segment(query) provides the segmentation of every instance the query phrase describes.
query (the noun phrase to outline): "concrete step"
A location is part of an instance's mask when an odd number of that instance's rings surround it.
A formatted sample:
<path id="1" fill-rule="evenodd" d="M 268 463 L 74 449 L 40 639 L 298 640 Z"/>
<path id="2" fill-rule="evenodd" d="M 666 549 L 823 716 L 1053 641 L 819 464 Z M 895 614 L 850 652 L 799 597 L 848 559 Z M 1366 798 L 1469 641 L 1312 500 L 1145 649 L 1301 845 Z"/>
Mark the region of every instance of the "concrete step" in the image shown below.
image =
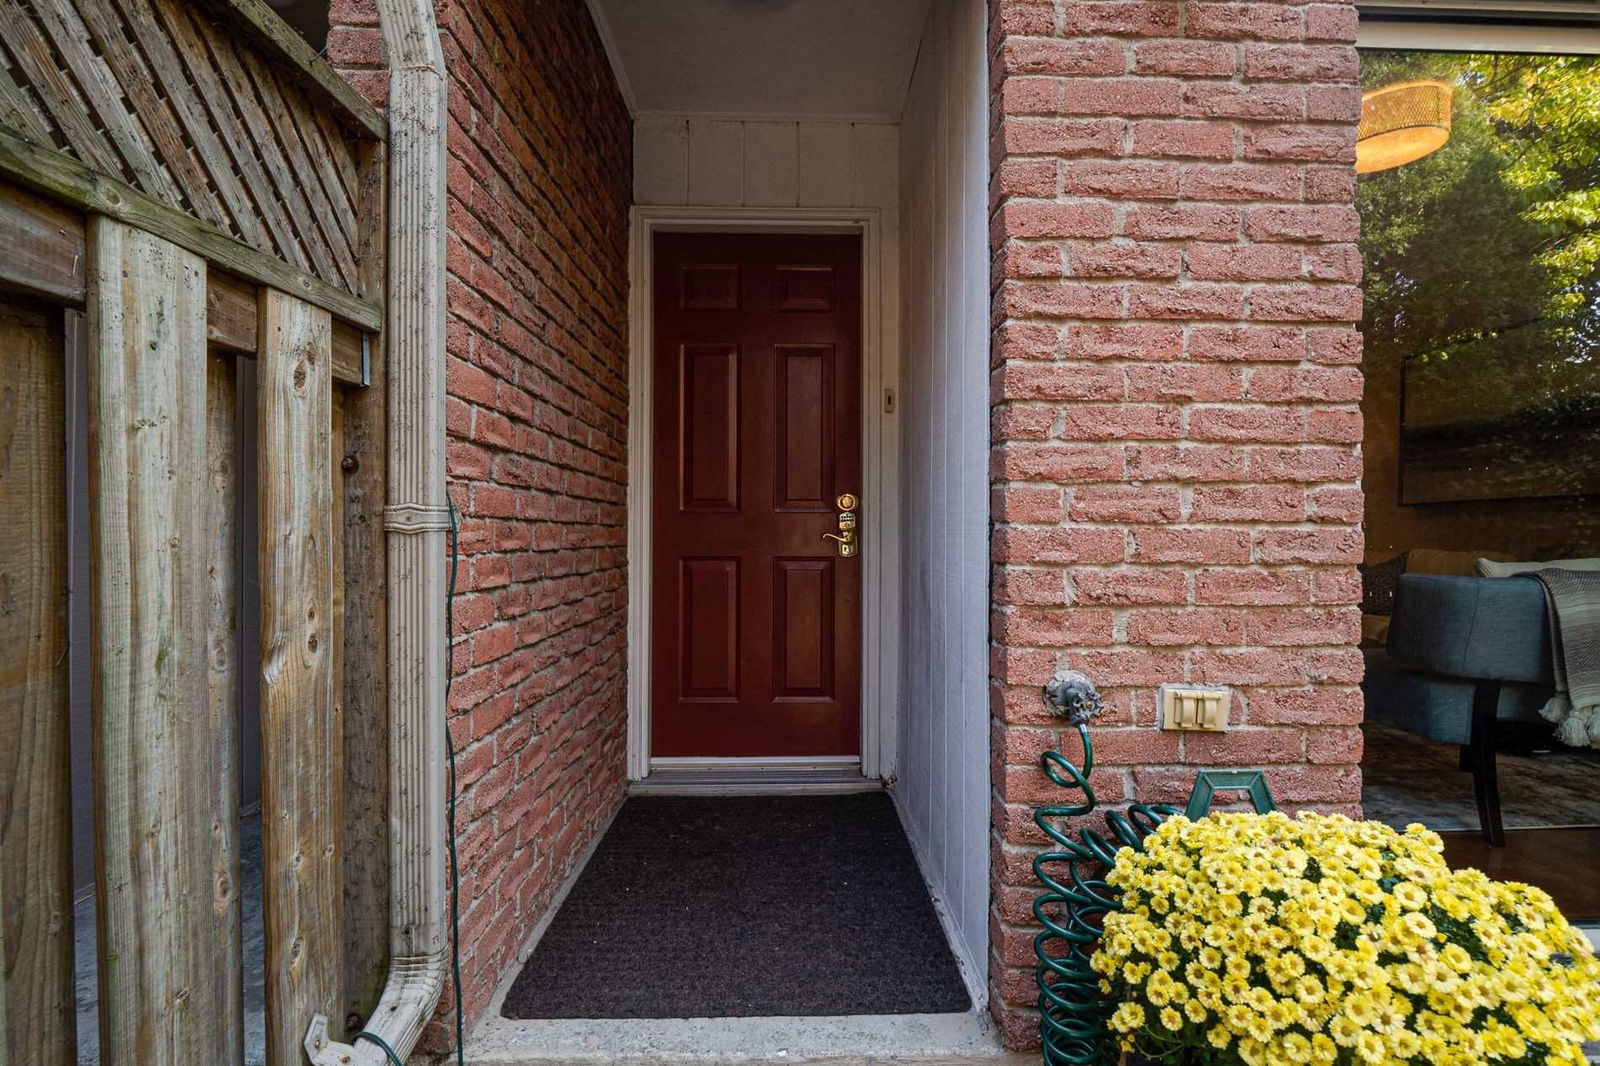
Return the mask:
<path id="1" fill-rule="evenodd" d="M 793 1066 L 810 1063 L 831 1066 L 881 1066 L 898 1063 L 921 1066 L 1036 1066 L 1038 1055 L 1006 1053 L 987 1014 L 973 1012 L 964 1014 L 879 1016 L 517 1021 L 495 1017 L 485 1020 L 468 1041 L 467 1062 L 472 1066 L 748 1066 Z"/>

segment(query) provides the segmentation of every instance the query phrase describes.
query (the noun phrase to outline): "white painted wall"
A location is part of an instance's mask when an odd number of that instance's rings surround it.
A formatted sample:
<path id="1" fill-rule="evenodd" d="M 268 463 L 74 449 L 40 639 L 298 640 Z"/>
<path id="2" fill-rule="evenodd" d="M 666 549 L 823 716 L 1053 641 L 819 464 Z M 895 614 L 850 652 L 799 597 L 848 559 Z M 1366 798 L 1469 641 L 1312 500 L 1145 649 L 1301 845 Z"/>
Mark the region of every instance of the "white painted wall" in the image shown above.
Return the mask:
<path id="1" fill-rule="evenodd" d="M 988 647 L 988 370 L 987 97 L 983 0 L 934 0 L 900 128 L 902 329 L 901 333 L 902 637 L 897 794 L 908 828 L 967 962 L 976 967 L 980 989 L 987 956 L 989 767 Z"/>
<path id="2" fill-rule="evenodd" d="M 892 207 L 898 199 L 898 129 L 891 124 L 836 121 L 780 121 L 725 119 L 654 115 L 640 117 L 635 124 L 635 202 L 646 205 L 873 207 Z"/>

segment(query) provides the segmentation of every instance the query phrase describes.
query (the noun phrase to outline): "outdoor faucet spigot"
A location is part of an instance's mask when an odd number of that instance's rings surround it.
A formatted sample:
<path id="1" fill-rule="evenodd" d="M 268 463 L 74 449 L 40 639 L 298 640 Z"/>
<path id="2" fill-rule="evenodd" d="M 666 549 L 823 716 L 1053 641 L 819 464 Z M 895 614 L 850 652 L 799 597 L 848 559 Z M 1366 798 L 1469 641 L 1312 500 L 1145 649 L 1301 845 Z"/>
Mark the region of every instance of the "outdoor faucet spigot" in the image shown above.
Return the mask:
<path id="1" fill-rule="evenodd" d="M 1043 687 L 1043 698 L 1053 713 L 1064 718 L 1073 725 L 1084 725 L 1104 711 L 1103 698 L 1090 678 L 1082 672 L 1073 670 L 1063 670 L 1056 673 Z"/>

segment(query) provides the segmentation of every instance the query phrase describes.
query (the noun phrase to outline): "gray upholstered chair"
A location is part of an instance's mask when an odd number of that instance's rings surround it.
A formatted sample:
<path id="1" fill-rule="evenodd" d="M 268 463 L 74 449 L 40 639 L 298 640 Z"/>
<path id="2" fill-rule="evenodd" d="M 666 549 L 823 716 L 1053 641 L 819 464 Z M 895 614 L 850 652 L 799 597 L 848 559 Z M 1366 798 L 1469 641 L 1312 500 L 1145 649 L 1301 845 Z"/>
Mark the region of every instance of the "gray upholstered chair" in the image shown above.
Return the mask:
<path id="1" fill-rule="evenodd" d="M 1472 772 L 1481 828 L 1490 845 L 1503 845 L 1495 750 L 1497 724 L 1512 721 L 1540 721 L 1539 711 L 1552 693 L 1552 670 L 1544 593 L 1538 582 L 1529 578 L 1495 579 L 1407 573 L 1399 576 L 1393 615 L 1385 649 L 1368 649 L 1364 690 L 1367 720 L 1384 723 L 1443 743 L 1461 746 L 1461 768 Z"/>

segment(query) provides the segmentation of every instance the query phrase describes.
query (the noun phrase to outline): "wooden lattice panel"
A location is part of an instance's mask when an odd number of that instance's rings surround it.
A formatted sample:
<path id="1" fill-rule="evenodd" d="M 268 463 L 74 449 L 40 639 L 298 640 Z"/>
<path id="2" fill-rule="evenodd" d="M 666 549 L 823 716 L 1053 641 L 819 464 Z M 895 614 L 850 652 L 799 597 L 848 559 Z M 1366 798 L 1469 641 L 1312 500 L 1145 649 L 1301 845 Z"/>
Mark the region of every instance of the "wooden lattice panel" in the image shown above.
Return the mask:
<path id="1" fill-rule="evenodd" d="M 0 0 L 0 123 L 38 147 L 52 149 L 212 226 L 223 233 L 349 293 L 364 295 L 360 220 L 371 194 L 362 180 L 363 139 L 371 136 L 289 66 L 244 37 L 222 7 L 190 0 Z"/>

